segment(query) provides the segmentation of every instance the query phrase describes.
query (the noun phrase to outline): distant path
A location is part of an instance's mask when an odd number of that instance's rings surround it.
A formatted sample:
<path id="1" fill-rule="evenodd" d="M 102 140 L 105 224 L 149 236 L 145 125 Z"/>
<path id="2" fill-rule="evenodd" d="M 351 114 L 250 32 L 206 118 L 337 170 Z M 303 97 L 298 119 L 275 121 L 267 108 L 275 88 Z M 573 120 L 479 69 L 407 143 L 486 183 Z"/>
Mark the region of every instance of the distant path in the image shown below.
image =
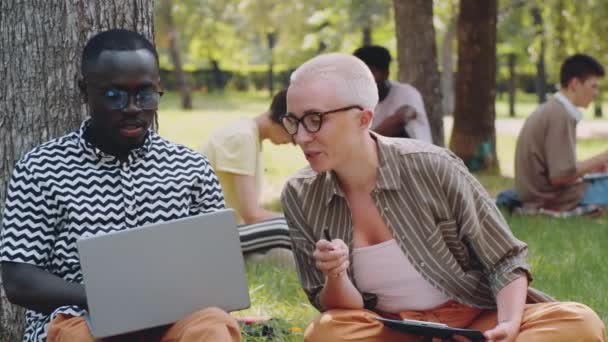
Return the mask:
<path id="1" fill-rule="evenodd" d="M 608 120 L 589 120 L 583 119 L 577 126 L 577 137 L 582 138 L 595 138 L 604 137 L 608 138 Z M 498 134 L 507 134 L 517 136 L 525 120 L 522 118 L 518 118 L 508 119 L 500 118 L 496 120 L 496 129 Z M 444 125 L 448 133 L 451 132 L 453 120 L 453 117 L 444 117 Z"/>

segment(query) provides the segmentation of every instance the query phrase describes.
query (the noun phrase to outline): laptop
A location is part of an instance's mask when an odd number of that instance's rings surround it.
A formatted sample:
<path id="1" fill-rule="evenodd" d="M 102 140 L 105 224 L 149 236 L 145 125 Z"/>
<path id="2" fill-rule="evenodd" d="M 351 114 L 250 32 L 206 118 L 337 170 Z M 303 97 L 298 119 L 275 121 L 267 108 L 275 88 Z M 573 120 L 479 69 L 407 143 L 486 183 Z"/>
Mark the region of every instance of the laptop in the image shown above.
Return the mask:
<path id="1" fill-rule="evenodd" d="M 81 239 L 77 241 L 89 309 L 86 318 L 93 336 L 101 338 L 174 323 L 192 313 L 204 308 L 214 306 L 229 312 L 250 307 L 250 300 L 243 256 L 241 251 L 235 213 L 231 208 L 214 212 Z"/>

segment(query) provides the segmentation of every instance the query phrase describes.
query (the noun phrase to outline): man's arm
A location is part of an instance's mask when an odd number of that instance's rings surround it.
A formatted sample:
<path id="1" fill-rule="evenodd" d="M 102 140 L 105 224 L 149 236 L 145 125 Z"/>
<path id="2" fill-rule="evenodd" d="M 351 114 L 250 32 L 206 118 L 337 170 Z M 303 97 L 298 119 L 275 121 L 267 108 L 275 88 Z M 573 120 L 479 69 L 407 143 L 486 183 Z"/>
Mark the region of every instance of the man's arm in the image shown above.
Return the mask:
<path id="1" fill-rule="evenodd" d="M 68 282 L 59 277 L 47 272 L 36 266 L 24 263 L 8 262 L 1 262 L 3 284 L 9 301 L 15 304 L 29 309 L 48 314 L 52 312 L 59 307 L 69 305 L 76 305 L 84 309 L 88 309 L 84 285 L 75 283 Z"/>
<path id="2" fill-rule="evenodd" d="M 384 119 L 374 130 L 377 133 L 381 135 L 390 137 L 401 136 L 404 130 L 404 126 L 410 121 L 416 118 L 416 112 L 411 106 L 405 105 L 396 110 L 393 114 Z"/>
<path id="3" fill-rule="evenodd" d="M 250 224 L 281 216 L 279 213 L 267 210 L 259 206 L 257 193 L 255 177 L 253 176 L 230 173 L 237 193 L 237 208 L 245 223 Z"/>
<path id="4" fill-rule="evenodd" d="M 552 186 L 560 186 L 570 184 L 576 181 L 581 177 L 588 173 L 593 172 L 604 167 L 608 162 L 608 150 L 593 157 L 583 161 L 576 163 L 576 171 L 573 175 L 566 177 L 556 177 L 550 179 Z"/>

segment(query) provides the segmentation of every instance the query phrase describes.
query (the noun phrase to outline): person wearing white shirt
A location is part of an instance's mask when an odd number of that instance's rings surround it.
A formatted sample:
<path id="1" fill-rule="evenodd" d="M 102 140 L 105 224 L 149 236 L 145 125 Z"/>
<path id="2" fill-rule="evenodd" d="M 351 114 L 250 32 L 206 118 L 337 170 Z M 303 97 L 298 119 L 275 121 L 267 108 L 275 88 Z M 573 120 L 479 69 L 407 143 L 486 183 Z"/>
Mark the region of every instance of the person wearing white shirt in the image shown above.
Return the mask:
<path id="1" fill-rule="evenodd" d="M 359 48 L 353 54 L 360 59 L 370 68 L 375 79 L 379 95 L 379 102 L 374 110 L 374 115 L 371 127 L 373 131 L 385 136 L 411 138 L 431 143 L 433 142 L 429 123 L 422 96 L 416 88 L 409 84 L 388 80 L 391 57 L 389 52 L 385 47 L 371 45 Z"/>

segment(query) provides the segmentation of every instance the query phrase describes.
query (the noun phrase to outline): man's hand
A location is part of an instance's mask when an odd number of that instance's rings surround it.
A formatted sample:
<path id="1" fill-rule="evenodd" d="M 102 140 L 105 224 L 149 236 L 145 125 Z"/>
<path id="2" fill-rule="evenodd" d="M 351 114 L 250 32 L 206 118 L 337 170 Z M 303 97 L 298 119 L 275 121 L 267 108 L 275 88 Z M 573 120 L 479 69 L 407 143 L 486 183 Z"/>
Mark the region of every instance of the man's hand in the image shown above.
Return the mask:
<path id="1" fill-rule="evenodd" d="M 347 270 L 349 266 L 349 251 L 347 245 L 341 239 L 336 239 L 329 241 L 322 239 L 316 243 L 316 248 L 313 254 L 313 258 L 315 259 L 316 267 L 324 274 L 329 277 L 338 277 L 344 274 Z"/>
<path id="2" fill-rule="evenodd" d="M 600 173 L 604 173 L 608 172 L 608 162 L 606 163 L 605 163 L 593 171 L 594 172 Z"/>
<path id="3" fill-rule="evenodd" d="M 406 124 L 410 121 L 416 118 L 417 116 L 416 110 L 411 106 L 407 105 L 404 105 L 397 109 L 397 110 L 394 115 L 397 115 L 401 117 L 403 121 L 404 124 Z"/>
<path id="4" fill-rule="evenodd" d="M 519 323 L 511 321 L 501 321 L 497 326 L 490 330 L 483 332 L 487 342 L 510 342 L 515 340 L 518 335 L 520 327 Z"/>

